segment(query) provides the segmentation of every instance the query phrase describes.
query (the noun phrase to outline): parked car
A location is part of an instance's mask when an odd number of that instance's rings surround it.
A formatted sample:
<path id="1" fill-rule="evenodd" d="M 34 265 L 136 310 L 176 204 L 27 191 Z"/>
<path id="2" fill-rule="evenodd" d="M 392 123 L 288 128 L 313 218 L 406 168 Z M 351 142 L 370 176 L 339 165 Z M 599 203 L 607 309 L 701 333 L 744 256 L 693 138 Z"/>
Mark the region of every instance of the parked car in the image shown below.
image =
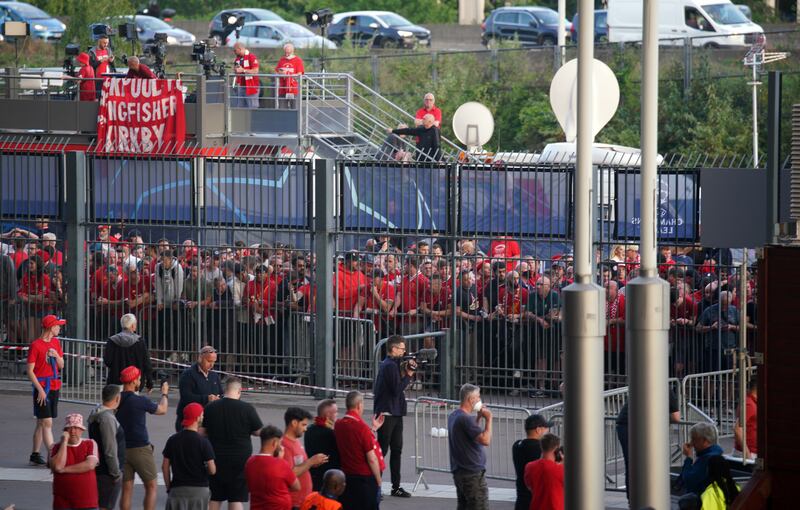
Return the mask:
<path id="1" fill-rule="evenodd" d="M 488 47 L 492 46 L 496 41 L 505 40 L 517 40 L 523 45 L 555 45 L 558 40 L 559 17 L 557 12 L 549 8 L 529 6 L 524 7 L 502 7 L 492 11 L 482 25 L 482 44 Z M 571 24 L 565 20 L 566 37 L 569 38 Z"/>
<path id="2" fill-rule="evenodd" d="M 48 41 L 57 41 L 61 39 L 66 28 L 66 25 L 39 8 L 27 3 L 19 2 L 12 2 L 0 1 L 0 24 L 9 21 L 19 21 L 28 23 L 30 26 L 30 36 Z"/>
<path id="3" fill-rule="evenodd" d="M 607 10 L 596 10 L 594 20 L 594 42 L 608 42 Z M 577 13 L 573 16 L 570 34 L 570 40 L 576 44 L 578 43 L 578 30 L 579 16 Z"/>
<path id="4" fill-rule="evenodd" d="M 159 33 L 163 33 L 167 34 L 167 45 L 172 46 L 192 46 L 196 40 L 196 37 L 188 31 L 174 27 L 162 20 L 151 16 L 140 15 L 132 16 L 131 15 L 113 18 L 112 24 L 115 28 L 119 23 L 130 22 L 135 22 L 139 41 L 145 44 L 153 42 L 155 34 Z"/>
<path id="5" fill-rule="evenodd" d="M 328 31 L 328 38 L 341 46 L 347 38 L 355 45 L 385 48 L 413 48 L 417 46 L 430 46 L 431 38 L 430 30 L 415 24 L 395 13 L 386 11 L 354 11 L 336 14 Z"/>
<path id="6" fill-rule="evenodd" d="M 257 21 L 284 21 L 282 17 L 275 13 L 269 10 L 260 8 L 238 8 L 234 9 L 227 9 L 219 12 L 213 17 L 209 25 L 209 37 L 216 39 L 218 45 L 223 45 L 222 37 L 224 33 L 222 18 L 223 13 L 235 12 L 244 17 L 245 23 Z"/>
<path id="7" fill-rule="evenodd" d="M 736 47 L 747 46 L 758 40 L 763 38 L 763 29 L 758 25 L 751 22 L 742 12 L 728 0 L 660 0 L 658 4 L 659 38 L 666 45 L 683 45 L 685 38 L 691 38 L 693 46 L 711 47 Z M 637 42 L 642 40 L 642 0 L 608 0 L 608 37 L 610 42 Z"/>
<path id="8" fill-rule="evenodd" d="M 285 21 L 255 21 L 244 25 L 240 32 L 238 40 L 234 36 L 228 37 L 227 45 L 231 47 L 238 41 L 243 43 L 247 48 L 280 48 L 285 44 L 291 41 L 297 49 L 318 48 L 324 46 L 325 49 L 336 49 L 337 45 L 333 42 L 314 33 L 307 28 L 296 23 Z"/>

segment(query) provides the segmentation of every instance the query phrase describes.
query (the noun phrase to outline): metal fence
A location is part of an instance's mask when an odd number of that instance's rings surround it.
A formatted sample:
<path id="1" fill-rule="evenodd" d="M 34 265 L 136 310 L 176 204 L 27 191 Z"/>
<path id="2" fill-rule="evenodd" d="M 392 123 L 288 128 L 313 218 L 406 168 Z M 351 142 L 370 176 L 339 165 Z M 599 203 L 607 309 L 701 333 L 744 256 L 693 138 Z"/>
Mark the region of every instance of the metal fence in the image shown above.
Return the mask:
<path id="1" fill-rule="evenodd" d="M 515 407 L 542 408 L 559 400 L 562 379 L 559 291 L 571 282 L 572 166 L 568 164 L 523 163 L 494 165 L 341 161 L 335 166 L 324 160 L 285 159 L 257 153 L 234 156 L 174 155 L 122 157 L 14 142 L 0 145 L 2 183 L 0 305 L 3 374 L 14 378 L 22 358 L 9 347 L 24 346 L 38 334 L 38 322 L 45 313 L 67 314 L 69 335 L 102 342 L 118 331 L 121 315 L 134 312 L 154 357 L 173 363 L 190 363 L 199 347 L 212 344 L 220 350 L 219 369 L 307 384 L 317 380 L 319 346 L 330 346 L 332 381 L 339 387 L 369 387 L 373 377 L 376 340 L 396 333 L 415 335 L 409 349 L 434 348 L 441 354 L 430 371 L 420 376 L 423 394 L 453 395 L 460 382 L 475 381 L 497 402 Z M 736 282 L 743 272 L 728 252 L 698 246 L 699 161 L 677 160 L 662 169 L 662 206 L 672 218 L 660 236 L 662 248 L 661 274 L 673 287 L 670 367 L 675 378 L 726 368 L 732 333 L 720 325 L 738 326 L 736 310 L 744 304 Z M 610 325 L 605 348 L 607 388 L 625 386 L 624 285 L 638 270 L 636 207 L 638 171 L 627 166 L 597 168 L 602 190 L 597 201 L 597 278 L 617 292 L 607 305 L 607 314 L 622 320 Z M 750 350 L 754 349 L 756 288 L 752 278 L 747 299 Z M 322 211 L 321 179 L 333 176 L 332 208 Z M 319 269 L 320 242 L 332 245 L 324 257 L 334 266 L 329 280 Z M 320 313 L 334 319 L 329 339 L 317 327 Z M 318 288 L 331 298 L 327 310 L 317 310 Z M 330 215 L 331 228 L 319 232 L 317 220 Z"/>
<path id="2" fill-rule="evenodd" d="M 424 475 L 426 471 L 451 473 L 450 464 L 448 434 L 448 416 L 461 405 L 457 401 L 431 398 L 418 398 L 414 406 L 415 442 L 415 467 L 418 477 L 414 487 L 414 491 L 421 482 L 428 488 Z M 490 405 L 493 416 L 492 425 L 492 442 L 490 447 L 486 448 L 486 478 L 511 481 L 516 480 L 516 473 L 510 453 L 512 445 L 524 431 L 524 421 L 531 413 L 523 408 L 498 405 Z"/>

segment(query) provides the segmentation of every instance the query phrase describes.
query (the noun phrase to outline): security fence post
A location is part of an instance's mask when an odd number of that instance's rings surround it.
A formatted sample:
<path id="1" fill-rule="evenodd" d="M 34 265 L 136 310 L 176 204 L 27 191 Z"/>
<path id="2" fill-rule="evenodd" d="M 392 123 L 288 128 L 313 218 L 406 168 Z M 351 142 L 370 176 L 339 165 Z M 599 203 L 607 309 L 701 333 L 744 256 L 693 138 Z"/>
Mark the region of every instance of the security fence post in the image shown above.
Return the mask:
<path id="1" fill-rule="evenodd" d="M 316 258 L 316 271 L 314 277 L 314 284 L 317 288 L 314 345 L 314 384 L 319 387 L 331 388 L 333 384 L 334 303 L 333 296 L 333 270 L 335 253 L 334 236 L 334 204 L 336 199 L 334 187 L 335 161 L 330 159 L 319 159 L 314 162 L 314 179 L 310 180 L 312 188 L 314 207 L 314 243 Z M 323 390 L 314 390 L 315 398 L 326 398 L 328 392 Z"/>
<path id="2" fill-rule="evenodd" d="M 66 223 L 66 246 L 69 255 L 65 259 L 65 275 L 70 297 L 67 302 L 67 325 L 72 337 L 82 339 L 86 338 L 86 278 L 84 267 L 86 262 L 85 251 L 86 235 L 85 231 L 86 213 L 86 185 L 87 163 L 85 152 L 71 151 L 65 154 L 65 169 L 66 195 L 62 197 L 63 203 L 64 218 Z"/>
<path id="3" fill-rule="evenodd" d="M 457 354 L 457 346 L 460 339 L 460 320 L 456 314 L 454 301 L 450 311 L 451 315 L 450 328 L 448 334 L 443 337 L 440 356 L 441 375 L 440 380 L 440 395 L 447 400 L 455 397 Z M 460 165 L 453 163 L 448 171 L 449 181 L 448 233 L 452 239 L 452 245 L 448 247 L 454 255 L 457 250 L 457 235 L 459 223 L 459 192 L 458 188 Z M 455 256 L 450 259 L 452 276 L 457 274 L 457 260 Z M 453 286 L 451 290 L 455 299 L 455 277 L 451 279 Z"/>

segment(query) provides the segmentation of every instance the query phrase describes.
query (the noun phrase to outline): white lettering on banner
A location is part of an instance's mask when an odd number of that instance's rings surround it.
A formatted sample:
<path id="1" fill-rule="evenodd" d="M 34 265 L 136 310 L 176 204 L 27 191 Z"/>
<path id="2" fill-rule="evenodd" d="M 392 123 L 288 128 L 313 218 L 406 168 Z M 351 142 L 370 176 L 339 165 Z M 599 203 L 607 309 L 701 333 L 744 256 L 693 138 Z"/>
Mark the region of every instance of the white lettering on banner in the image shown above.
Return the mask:
<path id="1" fill-rule="evenodd" d="M 107 79 L 103 85 L 103 93 L 98 114 L 98 139 L 105 142 L 105 149 L 126 152 L 148 152 L 164 147 L 179 147 L 183 142 L 185 131 L 185 120 L 183 114 L 183 97 L 180 85 L 171 80 L 122 79 Z"/>

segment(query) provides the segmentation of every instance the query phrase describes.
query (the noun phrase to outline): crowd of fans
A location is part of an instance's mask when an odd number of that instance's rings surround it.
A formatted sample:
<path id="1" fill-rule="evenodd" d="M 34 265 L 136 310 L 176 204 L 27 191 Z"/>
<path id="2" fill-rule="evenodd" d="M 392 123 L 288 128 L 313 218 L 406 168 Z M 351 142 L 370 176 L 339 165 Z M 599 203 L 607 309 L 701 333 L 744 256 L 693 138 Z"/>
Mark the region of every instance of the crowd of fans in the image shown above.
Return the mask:
<path id="1" fill-rule="evenodd" d="M 573 281 L 572 254 L 566 253 L 543 260 L 523 253 L 519 241 L 498 237 L 482 247 L 475 239 L 448 240 L 378 237 L 368 239 L 361 247 L 338 255 L 333 282 L 335 316 L 367 323 L 378 339 L 394 334 L 431 334 L 418 347 L 436 348 L 439 333 L 458 320 L 460 336 L 457 358 L 463 382 L 480 380 L 487 387 L 542 393 L 559 389 L 561 362 L 561 290 Z M 307 315 L 316 312 L 315 258 L 310 251 L 283 244 L 258 243 L 249 246 L 239 240 L 231 246 L 199 247 L 190 239 L 178 244 L 166 238 L 147 245 L 137 230 L 116 234 L 109 225 L 99 225 L 97 238 L 87 243 L 88 295 L 88 337 L 102 342 L 117 332 L 120 316 L 130 312 L 137 317 L 140 332 L 156 354 L 174 357 L 208 344 L 228 355 L 225 368 L 279 373 L 288 356 L 310 353 L 310 335 L 301 335 L 301 329 L 310 327 Z M 670 347 L 672 374 L 676 377 L 730 367 L 728 350 L 736 345 L 740 320 L 739 274 L 731 269 L 730 253 L 724 250 L 662 246 L 659 255 L 659 274 L 670 283 Z M 0 322 L 6 342 L 25 343 L 34 339 L 42 316 L 66 310 L 63 244 L 48 230 L 38 234 L 18 228 L 5 233 L 0 254 Z M 596 255 L 598 281 L 607 289 L 606 373 L 625 383 L 625 284 L 638 274 L 639 259 L 637 245 L 618 245 Z M 746 301 L 748 333 L 752 341 L 756 325 L 755 278 L 749 276 Z M 357 346 L 338 353 L 341 360 L 371 360 L 370 346 Z"/>
<path id="2" fill-rule="evenodd" d="M 346 395 L 347 414 L 339 420 L 336 401 L 329 399 L 319 402 L 316 418 L 303 408 L 290 406 L 284 414 L 284 429 L 263 423 L 252 403 L 242 402 L 242 380 L 232 375 L 223 380 L 214 369 L 218 354 L 212 346 L 202 347 L 195 363 L 181 372 L 174 433 L 160 450 L 161 470 L 167 493 L 166 510 L 218 510 L 226 501 L 230 509 L 241 509 L 249 501 L 253 510 L 377 509 L 381 498 L 381 477 L 386 465 L 375 432 L 383 426 L 385 417 L 378 413 L 367 423 L 364 418 L 364 395 L 355 390 Z M 39 337 L 33 342 L 27 358 L 29 377 L 34 386 L 33 407 L 36 418 L 30 464 L 49 467 L 53 473 L 53 508 L 114 508 L 131 509 L 134 481 L 138 476 L 146 488 L 142 508 L 155 510 L 157 501 L 157 451 L 148 432 L 147 415 L 164 415 L 169 411 L 170 385 L 162 380 L 158 401 L 151 400 L 148 385 L 149 360 L 140 360 L 138 346 L 115 347 L 114 362 L 109 364 L 107 383 L 102 392 L 102 400 L 85 422 L 81 413 L 67 414 L 59 442 L 52 437 L 53 421 L 58 418 L 60 375 L 64 367 L 64 354 L 58 336 L 65 321 L 49 314 L 42 321 Z M 253 456 L 251 436 L 260 437 L 260 450 Z M 123 331 L 130 331 L 130 322 L 122 321 Z M 134 364 L 119 368 L 130 358 Z M 81 437 L 88 429 L 89 439 Z M 39 452 L 44 445 L 46 457 Z"/>

